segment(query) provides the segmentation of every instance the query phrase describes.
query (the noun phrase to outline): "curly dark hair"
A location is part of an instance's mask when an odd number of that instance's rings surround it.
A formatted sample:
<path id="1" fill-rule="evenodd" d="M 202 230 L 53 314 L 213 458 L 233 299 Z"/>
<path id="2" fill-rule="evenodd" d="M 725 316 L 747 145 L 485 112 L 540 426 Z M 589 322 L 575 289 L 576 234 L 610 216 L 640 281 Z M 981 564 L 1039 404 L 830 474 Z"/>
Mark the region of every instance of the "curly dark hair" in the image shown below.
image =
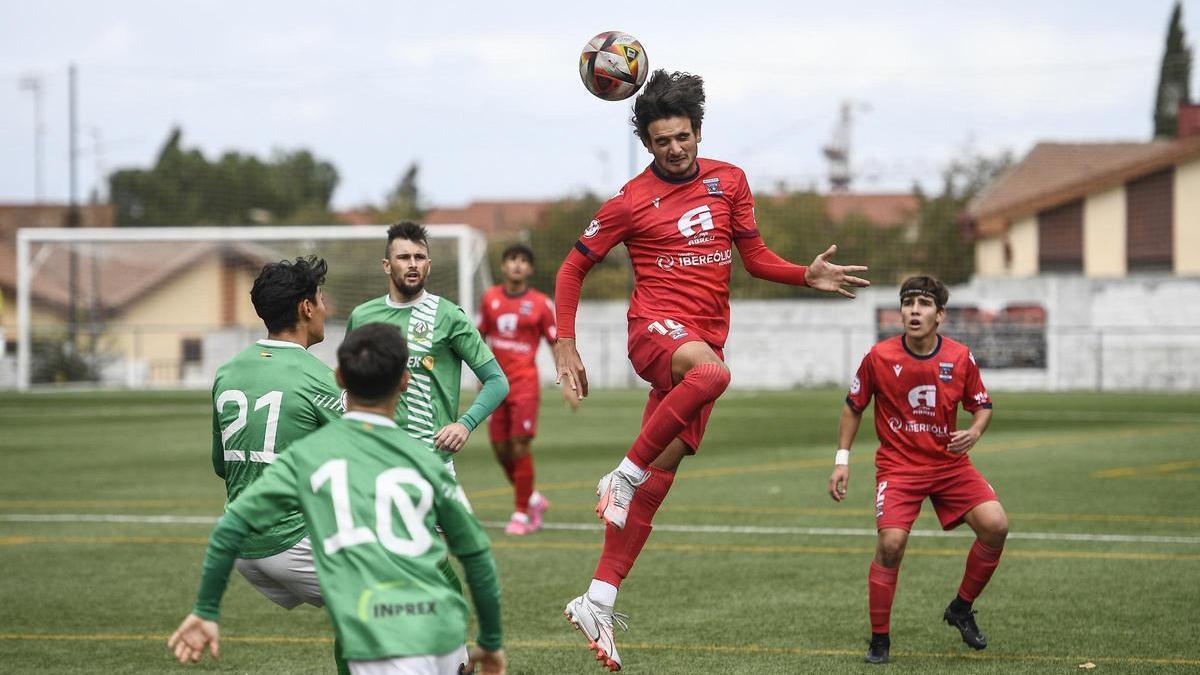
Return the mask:
<path id="1" fill-rule="evenodd" d="M 501 260 L 505 261 L 511 258 L 524 257 L 532 267 L 534 264 L 534 253 L 530 247 L 521 243 L 515 243 L 505 248 L 502 254 Z"/>
<path id="2" fill-rule="evenodd" d="M 368 323 L 351 331 L 337 349 L 338 368 L 347 391 L 360 403 L 371 404 L 383 402 L 395 391 L 407 367 L 408 353 L 407 343 L 396 326 L 382 323 Z"/>
<path id="3" fill-rule="evenodd" d="M 390 253 L 390 245 L 393 240 L 398 239 L 406 240 L 423 245 L 428 250 L 429 246 L 428 241 L 428 233 L 424 226 L 412 221 L 406 220 L 401 220 L 390 226 L 387 232 L 387 245 L 385 248 L 385 258 L 389 257 Z"/>
<path id="4" fill-rule="evenodd" d="M 654 71 L 641 94 L 636 98 L 633 108 L 634 114 L 630 121 L 634 127 L 636 135 L 645 143 L 649 142 L 648 126 L 657 120 L 680 116 L 689 118 L 693 132 L 697 132 L 701 127 L 704 114 L 705 97 L 702 77 L 679 71 L 669 73 L 661 68 Z"/>
<path id="5" fill-rule="evenodd" d="M 258 316 L 263 320 L 269 332 L 275 333 L 296 327 L 299 318 L 298 305 L 304 299 L 315 302 L 318 287 L 324 283 L 327 267 L 325 260 L 315 256 L 310 256 L 270 263 L 264 266 L 255 280 L 250 293 L 252 303 Z"/>
<path id="6" fill-rule="evenodd" d="M 920 294 L 927 295 L 933 298 L 937 309 L 943 309 L 949 301 L 949 291 L 941 281 L 931 276 L 915 276 L 905 279 L 900 288 L 901 303 L 907 295 Z"/>

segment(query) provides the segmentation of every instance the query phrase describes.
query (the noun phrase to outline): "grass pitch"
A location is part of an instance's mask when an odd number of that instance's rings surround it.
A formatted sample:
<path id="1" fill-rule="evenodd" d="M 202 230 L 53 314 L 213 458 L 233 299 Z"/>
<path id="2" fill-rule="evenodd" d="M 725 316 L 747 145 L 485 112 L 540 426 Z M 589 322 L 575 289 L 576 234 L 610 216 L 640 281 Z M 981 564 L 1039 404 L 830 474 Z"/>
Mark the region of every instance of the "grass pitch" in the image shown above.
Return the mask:
<path id="1" fill-rule="evenodd" d="M 976 464 L 997 490 L 1010 516 L 1012 533 L 998 572 L 975 606 L 992 643 L 985 652 L 971 653 L 939 618 L 959 582 L 971 537 L 912 536 L 893 609 L 891 673 L 1064 673 L 1092 663 L 1097 673 L 1194 672 L 1200 668 L 1200 446 L 1200 395 L 999 394 L 993 426 L 972 453 Z M 835 505 L 825 493 L 842 396 L 840 389 L 763 393 L 731 391 L 718 403 L 700 456 L 686 459 L 644 552 L 622 589 L 617 609 L 631 615 L 630 632 L 618 634 L 618 647 L 630 674 L 879 672 L 860 661 L 868 634 L 866 575 L 873 548 L 873 429 L 864 423 L 853 455 L 849 500 Z M 209 402 L 205 393 L 0 394 L 0 672 L 111 673 L 181 672 L 165 651 L 165 638 L 191 606 L 211 519 L 220 513 L 223 490 L 209 463 Z M 592 512 L 594 482 L 614 465 L 636 433 L 644 395 L 639 392 L 596 392 L 573 417 L 548 390 L 535 447 L 539 487 L 553 502 L 546 531 L 519 540 L 502 535 L 512 498 L 480 429 L 456 462 L 464 485 L 492 535 L 504 590 L 505 635 L 511 673 L 603 673 L 560 613 L 567 601 L 587 588 L 602 538 Z M 269 603 L 234 574 L 222 612 L 223 659 L 194 668 L 206 672 L 332 672 L 331 630 L 323 612 L 306 607 L 288 612 Z M 915 530 L 938 530 L 928 505 Z"/>

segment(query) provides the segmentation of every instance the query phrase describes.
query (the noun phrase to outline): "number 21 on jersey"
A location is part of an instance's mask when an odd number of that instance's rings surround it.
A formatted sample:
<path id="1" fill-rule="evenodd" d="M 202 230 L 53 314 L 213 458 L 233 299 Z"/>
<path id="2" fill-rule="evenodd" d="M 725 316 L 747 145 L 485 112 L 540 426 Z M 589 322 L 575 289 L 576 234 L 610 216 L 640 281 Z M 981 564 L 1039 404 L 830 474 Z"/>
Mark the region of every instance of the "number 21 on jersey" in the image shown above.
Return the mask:
<path id="1" fill-rule="evenodd" d="M 249 461 L 268 464 L 274 462 L 276 438 L 283 392 L 279 391 L 269 391 L 254 402 L 254 412 L 267 407 L 267 417 L 261 450 L 238 449 L 229 447 L 230 438 L 247 425 L 249 403 L 245 392 L 238 390 L 228 390 L 221 393 L 216 400 L 215 406 L 218 414 L 222 413 L 227 405 L 231 403 L 237 405 L 237 415 L 233 422 L 222 430 L 221 439 L 225 461 L 246 461 L 248 453 Z"/>

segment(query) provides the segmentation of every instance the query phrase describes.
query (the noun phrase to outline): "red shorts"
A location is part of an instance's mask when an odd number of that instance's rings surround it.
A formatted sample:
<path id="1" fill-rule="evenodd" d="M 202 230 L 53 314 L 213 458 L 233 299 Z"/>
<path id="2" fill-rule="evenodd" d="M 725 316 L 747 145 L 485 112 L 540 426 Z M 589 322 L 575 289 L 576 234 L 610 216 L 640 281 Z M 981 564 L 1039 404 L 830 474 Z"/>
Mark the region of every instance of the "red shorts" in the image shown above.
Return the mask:
<path id="1" fill-rule="evenodd" d="M 980 504 L 998 499 L 994 490 L 973 465 L 967 461 L 950 469 L 931 470 L 927 473 L 877 474 L 876 503 L 877 529 L 898 528 L 909 532 L 920 512 L 922 503 L 926 497 L 930 498 L 943 530 L 950 530 L 963 523 L 965 514 Z"/>
<path id="2" fill-rule="evenodd" d="M 671 365 L 671 356 L 680 346 L 688 342 L 704 341 L 694 329 L 675 321 L 667 319 L 655 321 L 643 319 L 632 319 L 629 324 L 628 347 L 629 360 L 640 377 L 652 386 L 643 414 L 643 426 L 665 396 L 674 386 Z M 711 403 L 704 406 L 678 436 L 687 446 L 689 454 L 695 454 L 702 440 L 713 407 Z M 723 349 L 710 345 L 716 354 L 723 360 Z"/>
<path id="3" fill-rule="evenodd" d="M 539 396 L 509 396 L 498 406 L 488 419 L 488 432 L 490 440 L 494 443 L 525 437 L 531 438 L 536 435 L 539 401 Z"/>

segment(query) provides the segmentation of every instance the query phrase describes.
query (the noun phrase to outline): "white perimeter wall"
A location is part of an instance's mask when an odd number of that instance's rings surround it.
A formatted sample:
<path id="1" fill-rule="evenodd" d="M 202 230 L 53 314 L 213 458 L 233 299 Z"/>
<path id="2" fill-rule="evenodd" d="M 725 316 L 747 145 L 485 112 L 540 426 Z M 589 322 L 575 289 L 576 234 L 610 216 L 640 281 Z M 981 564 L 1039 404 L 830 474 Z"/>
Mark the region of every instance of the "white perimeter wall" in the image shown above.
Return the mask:
<path id="1" fill-rule="evenodd" d="M 1011 304 L 1040 303 L 1047 311 L 1047 369 L 990 369 L 983 372 L 988 387 L 998 390 L 1200 390 L 1200 279 L 1162 276 L 1107 280 L 1045 275 L 1022 279 L 981 279 L 951 289 L 951 305 L 973 305 L 996 310 Z M 876 308 L 897 306 L 897 286 L 862 291 L 856 300 L 744 301 L 734 303 L 726 357 L 733 373 L 733 387 L 760 389 L 847 383 L 862 356 L 875 341 Z M 644 386 L 626 360 L 625 303 L 583 302 L 579 312 L 578 343 L 592 387 Z M 553 381 L 553 362 L 543 346 L 538 360 L 544 382 Z"/>

